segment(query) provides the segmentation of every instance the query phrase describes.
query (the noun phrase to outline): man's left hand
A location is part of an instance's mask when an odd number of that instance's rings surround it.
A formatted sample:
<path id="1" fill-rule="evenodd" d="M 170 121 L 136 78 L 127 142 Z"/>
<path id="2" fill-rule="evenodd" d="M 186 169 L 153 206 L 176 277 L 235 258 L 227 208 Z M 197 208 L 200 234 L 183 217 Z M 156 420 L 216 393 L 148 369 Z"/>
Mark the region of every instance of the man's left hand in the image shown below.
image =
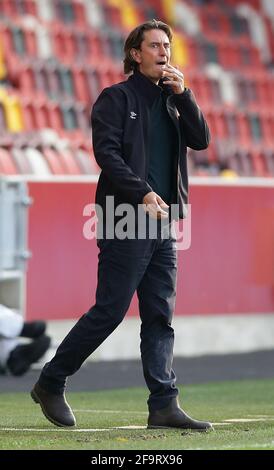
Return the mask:
<path id="1" fill-rule="evenodd" d="M 172 88 L 175 94 L 180 94 L 184 92 L 184 76 L 182 72 L 176 68 L 168 64 L 163 67 L 164 74 L 163 72 L 163 78 L 168 77 L 164 80 L 164 84 L 170 85 Z"/>

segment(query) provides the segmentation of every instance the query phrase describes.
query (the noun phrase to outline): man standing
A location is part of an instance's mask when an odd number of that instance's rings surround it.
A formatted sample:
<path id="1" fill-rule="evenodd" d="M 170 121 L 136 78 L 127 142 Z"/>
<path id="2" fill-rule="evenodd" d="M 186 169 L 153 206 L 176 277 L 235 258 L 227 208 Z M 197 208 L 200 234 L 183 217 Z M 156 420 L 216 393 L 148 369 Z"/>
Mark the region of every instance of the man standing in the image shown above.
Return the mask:
<path id="1" fill-rule="evenodd" d="M 102 170 L 97 187 L 96 202 L 102 209 L 104 216 L 102 238 L 97 240 L 99 250 L 98 281 L 95 304 L 75 325 L 59 347 L 54 358 L 46 364 L 37 383 L 31 393 L 33 400 L 40 404 L 43 412 L 50 421 L 59 426 L 75 426 L 75 417 L 66 401 L 64 392 L 67 378 L 78 370 L 86 358 L 106 339 L 124 318 L 134 293 L 137 289 L 141 321 L 141 353 L 144 376 L 150 392 L 148 403 L 149 412 L 148 427 L 172 427 L 205 431 L 212 427 L 210 423 L 192 419 L 179 407 L 175 373 L 172 369 L 174 334 L 171 324 L 175 301 L 177 266 L 175 240 L 170 231 L 169 236 L 162 237 L 162 221 L 166 221 L 166 227 L 172 226 L 171 205 L 179 205 L 179 218 L 184 217 L 188 194 L 188 182 L 186 156 L 187 146 L 197 150 L 207 148 L 209 141 L 209 133 L 207 125 L 191 91 L 185 88 L 183 74 L 170 64 L 170 48 L 172 33 L 169 26 L 159 21 L 153 20 L 140 25 L 131 32 L 125 43 L 124 73 L 133 72 L 126 81 L 104 89 L 93 107 L 92 116 L 93 144 L 95 157 Z M 113 197 L 115 209 L 121 204 L 131 204 L 133 208 L 143 207 L 147 218 L 156 221 L 156 237 L 151 238 L 147 232 L 145 236 L 120 238 L 109 234 L 106 205 L 109 197 Z"/>

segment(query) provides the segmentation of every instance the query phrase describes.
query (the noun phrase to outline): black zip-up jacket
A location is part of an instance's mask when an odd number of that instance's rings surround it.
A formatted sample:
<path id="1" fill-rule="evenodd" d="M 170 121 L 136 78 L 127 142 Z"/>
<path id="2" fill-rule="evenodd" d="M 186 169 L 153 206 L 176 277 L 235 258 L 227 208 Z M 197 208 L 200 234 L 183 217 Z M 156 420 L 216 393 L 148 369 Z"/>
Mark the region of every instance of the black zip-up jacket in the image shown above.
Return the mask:
<path id="1" fill-rule="evenodd" d="M 159 86 L 155 85 L 140 72 L 135 72 L 128 80 L 104 89 L 94 104 L 91 117 L 93 144 L 95 158 L 102 171 L 99 178 L 96 194 L 96 203 L 104 208 L 106 196 L 114 196 L 115 207 L 121 203 L 142 204 L 143 198 L 147 193 L 153 190 L 147 182 L 149 164 L 148 157 L 148 141 L 150 121 L 150 111 L 154 101 L 163 88 L 168 112 L 177 130 L 177 153 L 175 157 L 176 167 L 174 173 L 173 203 L 179 204 L 179 217 L 184 218 L 184 206 L 188 201 L 187 146 L 198 151 L 207 148 L 210 138 L 207 124 L 191 90 L 187 89 L 181 94 L 173 94 L 171 88 L 159 81 Z"/>

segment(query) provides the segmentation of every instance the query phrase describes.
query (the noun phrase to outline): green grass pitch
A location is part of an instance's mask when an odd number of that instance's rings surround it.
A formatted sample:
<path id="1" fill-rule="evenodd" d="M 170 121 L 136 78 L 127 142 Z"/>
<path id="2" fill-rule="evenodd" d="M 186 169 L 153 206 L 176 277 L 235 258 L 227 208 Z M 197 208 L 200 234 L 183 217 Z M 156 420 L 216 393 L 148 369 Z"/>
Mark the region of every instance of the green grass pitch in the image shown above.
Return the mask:
<path id="1" fill-rule="evenodd" d="M 207 433 L 199 433 L 165 429 L 146 430 L 147 410 L 146 406 L 147 390 L 143 388 L 133 388 L 95 392 L 67 393 L 67 397 L 75 413 L 77 420 L 77 428 L 69 430 L 55 427 L 44 418 L 38 405 L 34 404 L 29 395 L 24 393 L 0 394 L 1 423 L 0 428 L 0 450 L 61 450 L 159 450 L 213 449 L 264 449 L 274 449 L 274 380 L 252 380 L 245 381 L 213 383 L 180 387 L 181 406 L 195 418 L 213 421 L 215 430 Z M 134 425 L 138 428 L 128 428 Z"/>

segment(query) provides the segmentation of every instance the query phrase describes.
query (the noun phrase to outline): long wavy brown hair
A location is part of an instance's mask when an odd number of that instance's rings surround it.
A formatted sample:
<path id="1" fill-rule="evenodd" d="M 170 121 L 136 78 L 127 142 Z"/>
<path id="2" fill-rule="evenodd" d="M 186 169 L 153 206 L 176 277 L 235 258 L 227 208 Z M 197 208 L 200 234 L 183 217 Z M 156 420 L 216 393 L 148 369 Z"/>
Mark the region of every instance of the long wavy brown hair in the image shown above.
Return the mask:
<path id="1" fill-rule="evenodd" d="M 145 32 L 154 29 L 160 29 L 164 31 L 168 37 L 171 44 L 173 35 L 171 28 L 166 24 L 160 21 L 154 19 L 141 24 L 138 26 L 130 33 L 125 42 L 124 49 L 125 58 L 124 59 L 124 73 L 128 75 L 131 71 L 135 71 L 138 67 L 138 65 L 132 57 L 131 54 L 131 50 L 132 48 L 136 49 L 140 49 L 142 41 L 143 41 Z"/>

